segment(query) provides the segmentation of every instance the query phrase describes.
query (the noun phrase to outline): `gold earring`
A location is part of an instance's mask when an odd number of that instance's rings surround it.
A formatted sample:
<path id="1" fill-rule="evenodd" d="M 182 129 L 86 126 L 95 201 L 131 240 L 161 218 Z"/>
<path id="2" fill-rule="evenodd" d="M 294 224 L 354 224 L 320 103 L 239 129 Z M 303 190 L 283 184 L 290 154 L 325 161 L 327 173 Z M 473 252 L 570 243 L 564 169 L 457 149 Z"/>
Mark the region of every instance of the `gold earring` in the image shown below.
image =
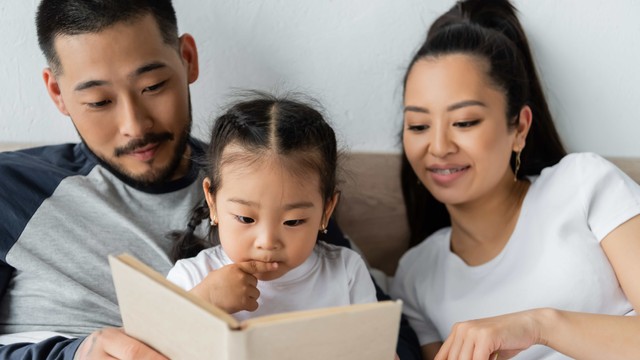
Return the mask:
<path id="1" fill-rule="evenodd" d="M 514 181 L 515 182 L 517 182 L 518 178 L 517 177 L 521 164 L 521 158 L 520 158 L 522 150 L 520 150 L 516 152 L 515 164 Z"/>
<path id="2" fill-rule="evenodd" d="M 218 223 L 217 218 L 214 214 L 210 221 L 210 225 L 216 227 Z"/>
<path id="3" fill-rule="evenodd" d="M 327 234 L 328 231 L 327 226 L 323 226 L 320 230 L 321 233 L 326 234 Z"/>

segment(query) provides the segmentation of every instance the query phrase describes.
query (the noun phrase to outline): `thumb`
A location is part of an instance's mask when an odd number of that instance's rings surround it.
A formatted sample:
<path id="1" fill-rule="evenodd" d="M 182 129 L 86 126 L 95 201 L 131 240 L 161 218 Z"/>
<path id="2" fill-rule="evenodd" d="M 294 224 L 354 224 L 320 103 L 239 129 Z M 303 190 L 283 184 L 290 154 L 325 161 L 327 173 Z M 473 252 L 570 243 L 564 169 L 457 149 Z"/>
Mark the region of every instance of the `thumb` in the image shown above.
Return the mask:
<path id="1" fill-rule="evenodd" d="M 250 274 L 256 274 L 268 272 L 275 270 L 279 267 L 277 262 L 265 262 L 254 260 L 249 261 L 241 262 L 235 264 L 244 272 Z"/>

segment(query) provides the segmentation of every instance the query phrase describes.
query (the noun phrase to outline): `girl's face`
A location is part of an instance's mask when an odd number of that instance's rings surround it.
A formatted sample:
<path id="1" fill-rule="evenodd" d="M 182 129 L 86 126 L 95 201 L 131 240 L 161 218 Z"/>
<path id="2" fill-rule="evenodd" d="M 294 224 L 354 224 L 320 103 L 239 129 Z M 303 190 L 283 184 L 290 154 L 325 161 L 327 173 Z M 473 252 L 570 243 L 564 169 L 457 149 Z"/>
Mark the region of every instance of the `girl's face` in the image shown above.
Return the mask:
<path id="1" fill-rule="evenodd" d="M 209 191 L 209 179 L 205 180 L 204 186 L 212 216 L 217 217 L 220 242 L 227 255 L 235 263 L 253 260 L 265 262 L 278 262 L 278 268 L 274 271 L 254 275 L 260 280 L 272 280 L 278 278 L 303 263 L 312 253 L 319 230 L 325 228 L 335 205 L 335 197 L 323 207 L 323 201 L 320 191 L 320 181 L 318 173 L 303 177 L 293 174 L 274 157 L 268 157 L 266 161 L 257 161 L 249 164 L 241 162 L 235 164 L 227 163 L 221 169 L 221 185 L 214 197 Z"/>
<path id="2" fill-rule="evenodd" d="M 506 114 L 506 97 L 496 86 L 492 85 L 487 74 L 488 65 L 477 58 L 461 54 L 453 54 L 418 60 L 410 70 L 405 87 L 404 110 L 403 144 L 407 158 L 418 177 L 435 198 L 447 205 L 459 205 L 475 201 L 513 182 L 514 175 L 509 165 L 511 153 L 522 149 L 531 120 L 531 111 L 526 105 L 520 112 L 520 121 L 515 129 L 508 128 Z"/>

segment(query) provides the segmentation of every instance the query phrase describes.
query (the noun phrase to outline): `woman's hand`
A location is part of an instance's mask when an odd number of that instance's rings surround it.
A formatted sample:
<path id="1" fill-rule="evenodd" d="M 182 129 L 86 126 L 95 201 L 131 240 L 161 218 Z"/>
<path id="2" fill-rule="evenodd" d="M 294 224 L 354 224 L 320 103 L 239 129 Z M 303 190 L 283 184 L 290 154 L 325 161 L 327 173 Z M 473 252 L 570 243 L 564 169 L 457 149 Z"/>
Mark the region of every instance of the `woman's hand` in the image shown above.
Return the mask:
<path id="1" fill-rule="evenodd" d="M 511 358 L 520 352 L 540 342 L 538 326 L 534 316 L 537 310 L 531 310 L 494 317 L 463 322 L 454 324 L 451 333 L 444 343 L 434 360 L 492 360 L 496 358 L 503 360 Z"/>
<path id="2" fill-rule="evenodd" d="M 277 268 L 277 263 L 269 263 L 254 260 L 246 262 L 231 264 L 210 272 L 200 283 L 193 288 L 190 292 L 202 299 L 217 306 L 230 314 L 243 310 L 254 311 L 258 308 L 258 300 L 260 293 L 257 287 L 257 279 L 255 275 L 260 273 L 272 271 Z"/>

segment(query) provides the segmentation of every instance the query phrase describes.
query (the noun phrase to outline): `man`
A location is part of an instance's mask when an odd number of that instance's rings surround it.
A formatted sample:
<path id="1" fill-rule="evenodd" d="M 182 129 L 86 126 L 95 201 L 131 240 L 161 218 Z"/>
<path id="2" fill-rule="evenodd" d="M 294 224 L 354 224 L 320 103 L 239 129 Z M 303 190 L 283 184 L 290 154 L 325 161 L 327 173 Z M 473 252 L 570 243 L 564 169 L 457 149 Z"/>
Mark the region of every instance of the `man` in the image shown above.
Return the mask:
<path id="1" fill-rule="evenodd" d="M 58 145 L 0 154 L 0 220 L 0 293 L 0 334 L 20 334 L 34 339 L 35 343 L 12 343 L 17 337 L 0 337 L 0 358 L 67 359 L 164 359 L 161 355 L 123 333 L 106 255 L 128 252 L 165 275 L 172 265 L 168 255 L 172 245 L 166 236 L 169 230 L 184 229 L 191 209 L 202 200 L 201 173 L 193 159 L 203 155 L 203 145 L 190 137 L 191 121 L 189 87 L 198 77 L 198 57 L 194 39 L 188 33 L 178 37 L 175 13 L 170 0 L 42 0 L 36 18 L 40 46 L 49 64 L 43 75 L 46 88 L 57 108 L 71 119 L 83 141 L 79 144 Z M 398 352 L 408 356 L 419 351 L 415 335 L 404 326 Z M 345 241 L 334 224 L 333 242 Z"/>

